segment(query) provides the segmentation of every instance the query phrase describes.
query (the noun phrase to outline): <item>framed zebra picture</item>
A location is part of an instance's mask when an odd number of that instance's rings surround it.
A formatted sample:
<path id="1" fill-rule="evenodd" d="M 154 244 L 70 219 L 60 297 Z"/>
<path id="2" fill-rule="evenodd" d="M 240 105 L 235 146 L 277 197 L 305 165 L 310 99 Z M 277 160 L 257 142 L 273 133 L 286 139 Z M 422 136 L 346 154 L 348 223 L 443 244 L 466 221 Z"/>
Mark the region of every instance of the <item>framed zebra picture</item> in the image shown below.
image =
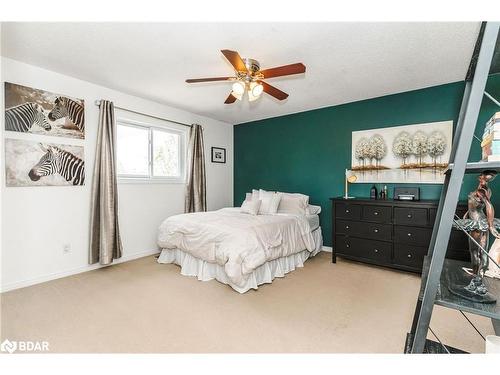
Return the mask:
<path id="1" fill-rule="evenodd" d="M 85 138 L 85 109 L 84 100 L 70 97 L 12 83 L 5 82 L 5 130 L 8 131 L 66 137 L 81 139 Z"/>
<path id="2" fill-rule="evenodd" d="M 17 139 L 5 139 L 5 152 L 6 186 L 10 187 L 29 186 L 51 186 L 84 185 L 85 177 L 84 147 L 80 146 L 42 143 Z"/>

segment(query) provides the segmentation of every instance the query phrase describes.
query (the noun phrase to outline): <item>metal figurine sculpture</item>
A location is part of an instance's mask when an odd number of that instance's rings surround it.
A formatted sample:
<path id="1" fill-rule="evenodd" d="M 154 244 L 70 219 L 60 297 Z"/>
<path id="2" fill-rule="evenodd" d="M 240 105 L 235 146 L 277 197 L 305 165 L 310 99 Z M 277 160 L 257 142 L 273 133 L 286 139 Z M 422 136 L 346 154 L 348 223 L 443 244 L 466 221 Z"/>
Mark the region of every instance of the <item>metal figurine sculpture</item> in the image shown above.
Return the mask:
<path id="1" fill-rule="evenodd" d="M 496 177 L 496 171 L 485 171 L 479 177 L 479 184 L 477 189 L 468 195 L 468 210 L 463 219 L 454 221 L 454 226 L 459 229 L 462 229 L 469 233 L 469 248 L 471 256 L 472 270 L 473 278 L 467 286 L 458 287 L 455 285 L 450 286 L 450 291 L 467 299 L 475 302 L 492 303 L 496 302 L 495 296 L 488 292 L 486 285 L 482 282 L 485 272 L 488 268 L 489 260 L 487 252 L 489 241 L 489 232 L 495 237 L 500 239 L 500 235 L 496 229 L 500 229 L 500 220 L 494 217 L 494 208 L 491 202 L 491 191 L 487 185 Z"/>

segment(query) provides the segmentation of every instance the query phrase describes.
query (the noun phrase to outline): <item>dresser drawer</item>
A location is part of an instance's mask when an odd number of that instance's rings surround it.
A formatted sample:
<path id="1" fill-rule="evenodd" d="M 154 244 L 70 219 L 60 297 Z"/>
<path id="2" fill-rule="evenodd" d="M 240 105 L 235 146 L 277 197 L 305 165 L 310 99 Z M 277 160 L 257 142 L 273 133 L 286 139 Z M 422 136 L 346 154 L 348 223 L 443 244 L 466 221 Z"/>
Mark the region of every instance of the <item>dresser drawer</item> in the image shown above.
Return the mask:
<path id="1" fill-rule="evenodd" d="M 423 246 L 427 246 L 430 242 L 432 234 L 432 229 L 428 228 L 424 228 L 403 226 L 394 226 L 394 241 L 398 243 L 410 244 L 414 245 Z"/>
<path id="2" fill-rule="evenodd" d="M 380 263 L 387 263 L 391 261 L 392 244 L 387 242 L 357 238 L 339 235 L 336 238 L 335 248 L 337 253 L 348 255 L 374 261 Z"/>
<path id="3" fill-rule="evenodd" d="M 367 239 L 384 240 L 388 241 L 392 240 L 392 225 L 388 224 L 384 224 L 363 222 L 342 220 L 337 220 L 335 223 L 335 230 L 337 234 L 344 234 L 349 236 L 365 238 Z"/>
<path id="4" fill-rule="evenodd" d="M 365 205 L 363 208 L 363 214 L 362 216 L 363 220 L 378 222 L 384 223 L 392 221 L 392 208 L 389 206 Z"/>
<path id="5" fill-rule="evenodd" d="M 427 255 L 428 249 L 427 247 L 407 245 L 403 244 L 394 244 L 394 256 L 393 261 L 395 264 L 410 267 L 421 270 L 423 265 L 424 257 Z"/>
<path id="6" fill-rule="evenodd" d="M 435 219 L 436 221 L 437 213 L 437 208 L 430 208 L 429 211 L 429 223 L 430 225 L 434 225 Z"/>
<path id="7" fill-rule="evenodd" d="M 370 239 L 392 241 L 392 224 L 367 223 L 363 223 L 361 234 L 362 232 L 362 237 Z"/>
<path id="8" fill-rule="evenodd" d="M 343 234 L 351 236 L 360 236 L 362 231 L 364 230 L 365 223 L 361 222 L 342 220 L 336 220 L 335 225 L 335 230 L 337 234 Z"/>
<path id="9" fill-rule="evenodd" d="M 341 235 L 337 235 L 335 238 L 335 242 L 333 246 L 336 252 L 336 253 L 353 256 L 360 256 L 362 253 L 362 249 L 357 242 L 357 239 L 349 236 Z"/>
<path id="10" fill-rule="evenodd" d="M 469 262 L 471 262 L 470 253 L 469 251 L 464 249 L 460 250 L 452 249 L 448 249 L 447 253 L 446 254 L 446 258 L 462 261 Z"/>
<path id="11" fill-rule="evenodd" d="M 394 209 L 394 224 L 415 225 L 428 225 L 427 216 L 427 209 L 425 208 L 396 207 Z"/>
<path id="12" fill-rule="evenodd" d="M 357 220 L 361 219 L 361 206 L 345 202 L 339 202 L 335 204 L 335 211 L 334 213 L 337 218 L 350 219 Z"/>
<path id="13" fill-rule="evenodd" d="M 457 229 L 452 229 L 451 232 L 448 248 L 455 249 L 462 251 L 467 250 L 468 253 L 468 250 L 469 246 L 468 241 L 468 237 L 461 231 Z"/>
<path id="14" fill-rule="evenodd" d="M 437 208 L 430 208 L 429 211 L 429 221 L 430 225 L 434 225 L 437 215 Z M 456 210 L 456 215 L 462 218 L 467 211 L 467 208 L 463 206 L 459 206 Z"/>

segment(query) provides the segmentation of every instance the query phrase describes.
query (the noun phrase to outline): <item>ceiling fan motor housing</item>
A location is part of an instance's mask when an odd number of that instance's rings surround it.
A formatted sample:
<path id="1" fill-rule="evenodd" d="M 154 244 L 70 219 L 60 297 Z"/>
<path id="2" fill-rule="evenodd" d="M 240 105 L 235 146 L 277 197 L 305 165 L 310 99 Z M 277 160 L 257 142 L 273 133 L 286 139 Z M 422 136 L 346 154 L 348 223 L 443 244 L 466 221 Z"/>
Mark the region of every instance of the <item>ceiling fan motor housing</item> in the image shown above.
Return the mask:
<path id="1" fill-rule="evenodd" d="M 252 73 L 253 74 L 257 73 L 260 69 L 260 65 L 258 61 L 254 59 L 247 58 L 243 58 L 245 59 L 242 59 L 248 71 Z"/>

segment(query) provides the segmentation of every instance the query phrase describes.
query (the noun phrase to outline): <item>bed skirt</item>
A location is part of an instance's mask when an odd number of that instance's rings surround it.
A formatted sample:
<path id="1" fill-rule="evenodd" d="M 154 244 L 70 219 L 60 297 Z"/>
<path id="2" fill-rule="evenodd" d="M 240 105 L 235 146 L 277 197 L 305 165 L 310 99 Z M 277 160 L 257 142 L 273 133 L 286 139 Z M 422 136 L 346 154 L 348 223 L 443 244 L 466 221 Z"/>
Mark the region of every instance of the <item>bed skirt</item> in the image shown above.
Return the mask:
<path id="1" fill-rule="evenodd" d="M 272 282 L 275 277 L 283 277 L 288 273 L 294 270 L 298 267 L 303 267 L 305 262 L 308 258 L 317 254 L 322 248 L 322 240 L 321 227 L 313 231 L 316 247 L 315 251 L 311 252 L 304 250 L 298 253 L 268 261 L 254 270 L 248 277 L 246 283 L 242 286 L 235 285 L 228 277 L 223 266 L 214 263 L 210 263 L 195 257 L 179 249 L 162 249 L 161 253 L 158 259 L 158 263 L 173 263 L 181 266 L 181 274 L 185 276 L 195 276 L 201 281 L 207 281 L 215 279 L 220 282 L 230 286 L 239 293 L 244 293 L 251 289 L 258 289 L 259 285 Z"/>

